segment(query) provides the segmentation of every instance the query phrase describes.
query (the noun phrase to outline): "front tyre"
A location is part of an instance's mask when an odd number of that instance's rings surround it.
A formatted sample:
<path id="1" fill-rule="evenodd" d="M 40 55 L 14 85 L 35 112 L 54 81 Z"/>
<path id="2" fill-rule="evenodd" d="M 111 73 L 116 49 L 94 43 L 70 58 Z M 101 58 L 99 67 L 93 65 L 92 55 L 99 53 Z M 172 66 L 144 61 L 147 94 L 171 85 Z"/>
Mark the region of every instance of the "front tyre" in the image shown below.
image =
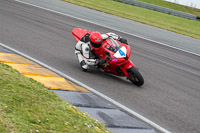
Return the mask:
<path id="1" fill-rule="evenodd" d="M 129 75 L 129 80 L 134 84 L 138 86 L 142 86 L 144 84 L 144 80 L 143 77 L 138 70 L 134 67 L 131 68 L 127 70 L 127 71 Z"/>

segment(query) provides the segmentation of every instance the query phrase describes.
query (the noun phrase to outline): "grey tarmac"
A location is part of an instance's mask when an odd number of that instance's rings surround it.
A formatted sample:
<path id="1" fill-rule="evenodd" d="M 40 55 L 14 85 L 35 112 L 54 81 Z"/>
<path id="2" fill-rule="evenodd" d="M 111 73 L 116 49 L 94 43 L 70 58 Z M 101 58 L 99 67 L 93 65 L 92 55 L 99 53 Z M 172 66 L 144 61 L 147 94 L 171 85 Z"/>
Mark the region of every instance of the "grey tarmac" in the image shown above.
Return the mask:
<path id="1" fill-rule="evenodd" d="M 0 7 L 0 42 L 8 45 L 13 48 L 22 52 L 48 65 L 93 88 L 118 102 L 139 113 L 168 130 L 172 132 L 181 133 L 186 133 L 191 132 L 196 133 L 200 132 L 199 124 L 200 120 L 200 60 L 199 56 L 188 53 L 168 47 L 160 45 L 160 44 L 107 28 L 66 16 L 16 2 L 12 0 L 1 0 Z M 74 53 L 75 42 L 72 36 L 71 32 L 74 27 L 79 27 L 91 30 L 100 30 L 101 33 L 114 32 L 119 35 L 128 39 L 132 50 L 131 60 L 138 66 L 145 79 L 145 83 L 143 87 L 138 87 L 132 84 L 123 78 L 116 77 L 105 73 L 92 67 L 87 73 L 81 71 L 78 61 Z"/>

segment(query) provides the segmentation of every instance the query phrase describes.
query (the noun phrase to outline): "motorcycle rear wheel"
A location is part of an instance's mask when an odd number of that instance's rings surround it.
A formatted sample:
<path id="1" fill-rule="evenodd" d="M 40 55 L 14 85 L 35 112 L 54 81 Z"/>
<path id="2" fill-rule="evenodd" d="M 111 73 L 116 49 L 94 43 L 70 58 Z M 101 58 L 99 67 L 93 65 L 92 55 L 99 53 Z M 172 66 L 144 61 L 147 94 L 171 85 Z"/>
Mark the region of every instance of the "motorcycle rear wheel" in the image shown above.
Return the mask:
<path id="1" fill-rule="evenodd" d="M 144 80 L 143 77 L 138 70 L 134 67 L 131 68 L 127 70 L 127 71 L 129 75 L 129 80 L 134 84 L 138 86 L 142 86 L 144 84 Z"/>

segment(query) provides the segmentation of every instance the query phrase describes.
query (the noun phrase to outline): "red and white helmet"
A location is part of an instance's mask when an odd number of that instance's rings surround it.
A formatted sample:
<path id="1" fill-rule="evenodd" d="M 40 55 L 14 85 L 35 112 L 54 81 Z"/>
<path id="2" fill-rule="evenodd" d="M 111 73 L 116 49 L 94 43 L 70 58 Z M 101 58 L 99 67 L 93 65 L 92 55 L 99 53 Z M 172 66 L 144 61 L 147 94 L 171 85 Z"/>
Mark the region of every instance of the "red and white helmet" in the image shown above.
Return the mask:
<path id="1" fill-rule="evenodd" d="M 96 31 L 93 31 L 90 35 L 90 43 L 91 47 L 95 50 L 98 50 L 101 46 L 103 39 L 100 33 Z"/>

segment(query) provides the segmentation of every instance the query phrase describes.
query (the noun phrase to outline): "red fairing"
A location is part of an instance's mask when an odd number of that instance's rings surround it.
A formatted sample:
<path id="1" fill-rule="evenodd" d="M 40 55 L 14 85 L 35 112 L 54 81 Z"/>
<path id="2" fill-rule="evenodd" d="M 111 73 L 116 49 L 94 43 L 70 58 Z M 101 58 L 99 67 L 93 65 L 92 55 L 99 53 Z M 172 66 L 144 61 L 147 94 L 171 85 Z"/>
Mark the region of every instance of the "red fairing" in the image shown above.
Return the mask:
<path id="1" fill-rule="evenodd" d="M 129 59 L 131 55 L 131 50 L 130 46 L 126 45 L 123 45 L 126 47 L 127 51 L 127 56 L 126 54 L 127 58 L 128 59 Z"/>
<path id="2" fill-rule="evenodd" d="M 127 59 L 129 59 L 131 55 L 131 50 L 130 46 L 119 42 L 119 41 L 116 41 L 121 44 L 119 45 L 126 47 L 127 51 L 127 55 L 126 53 Z"/>
<path id="3" fill-rule="evenodd" d="M 86 35 L 87 33 L 91 33 L 92 32 L 84 29 L 78 28 L 74 28 L 72 31 L 72 35 L 73 35 L 77 43 L 84 35 Z"/>
<path id="4" fill-rule="evenodd" d="M 127 63 L 122 65 L 122 69 L 130 69 L 133 65 L 137 70 L 137 67 L 131 62 L 133 61 L 128 61 Z"/>

